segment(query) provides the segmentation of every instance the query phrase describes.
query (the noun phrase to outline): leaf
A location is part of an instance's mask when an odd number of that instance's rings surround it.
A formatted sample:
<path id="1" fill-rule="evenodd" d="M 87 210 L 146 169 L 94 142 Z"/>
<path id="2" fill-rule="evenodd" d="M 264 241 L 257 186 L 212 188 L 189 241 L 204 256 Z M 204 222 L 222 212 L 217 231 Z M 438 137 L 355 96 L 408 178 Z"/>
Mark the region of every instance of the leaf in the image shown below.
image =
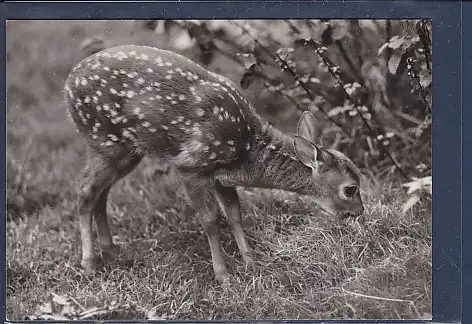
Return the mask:
<path id="1" fill-rule="evenodd" d="M 335 28 L 331 29 L 331 35 L 332 39 L 337 40 L 339 40 L 345 37 L 348 33 L 347 25 L 342 24 L 338 24 Z"/>
<path id="2" fill-rule="evenodd" d="M 420 73 L 419 76 L 419 81 L 423 89 L 428 88 L 432 81 L 432 77 L 431 74 L 427 73 Z"/>
<path id="3" fill-rule="evenodd" d="M 420 200 L 420 196 L 418 194 L 413 194 L 403 206 L 402 211 L 404 213 L 405 213 L 410 209 Z"/>
<path id="4" fill-rule="evenodd" d="M 48 301 L 39 307 L 39 312 L 43 314 L 52 314 L 54 311 L 54 307 L 52 301 L 53 300 L 48 300 Z"/>
<path id="5" fill-rule="evenodd" d="M 54 302 L 60 305 L 66 305 L 70 304 L 69 298 L 68 296 L 64 296 L 58 295 L 54 293 L 52 293 L 53 297 L 53 302 Z"/>
<path id="6" fill-rule="evenodd" d="M 389 59 L 388 64 L 388 68 L 391 74 L 396 74 L 397 70 L 401 60 L 401 56 L 395 54 Z"/>
<path id="7" fill-rule="evenodd" d="M 344 113 L 347 111 L 348 111 L 352 108 L 343 106 L 337 106 L 339 107 L 335 107 L 328 111 L 328 115 L 329 117 L 333 117 L 339 114 Z"/>
<path id="8" fill-rule="evenodd" d="M 424 191 L 425 189 L 432 197 L 432 185 L 425 185 L 424 187 Z"/>
<path id="9" fill-rule="evenodd" d="M 178 32 L 178 34 L 173 36 L 171 42 L 172 42 L 171 47 L 172 45 L 175 49 L 182 50 L 180 51 L 186 50 L 193 46 L 196 42 L 196 40 L 192 38 L 189 34 L 187 30 L 182 30 Z"/>
<path id="10" fill-rule="evenodd" d="M 77 311 L 75 307 L 73 305 L 69 304 L 70 305 L 65 305 L 62 310 L 61 313 L 62 316 L 75 316 L 77 315 Z"/>
<path id="11" fill-rule="evenodd" d="M 403 184 L 402 186 L 407 187 L 408 187 L 407 195 L 408 194 L 412 194 L 412 193 L 421 189 L 422 185 L 420 181 L 419 181 L 416 180 L 411 182 Z"/>
<path id="12" fill-rule="evenodd" d="M 149 320 L 160 320 L 161 318 L 162 317 L 157 314 L 157 306 L 154 306 L 146 312 L 146 319 Z"/>
<path id="13" fill-rule="evenodd" d="M 396 49 L 400 47 L 404 44 L 405 40 L 404 36 L 401 37 L 395 36 L 391 38 L 389 43 L 389 47 L 393 49 Z"/>
<path id="14" fill-rule="evenodd" d="M 388 41 L 387 43 L 384 43 L 378 50 L 378 55 L 382 55 L 381 54 L 389 45 Z"/>

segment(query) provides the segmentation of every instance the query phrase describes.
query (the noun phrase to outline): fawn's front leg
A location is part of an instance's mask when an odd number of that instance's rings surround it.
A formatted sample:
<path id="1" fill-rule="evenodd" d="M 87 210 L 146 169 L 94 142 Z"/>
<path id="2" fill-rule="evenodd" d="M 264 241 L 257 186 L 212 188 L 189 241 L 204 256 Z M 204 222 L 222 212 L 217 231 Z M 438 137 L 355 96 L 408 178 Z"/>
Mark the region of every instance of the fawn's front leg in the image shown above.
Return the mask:
<path id="1" fill-rule="evenodd" d="M 206 184 L 202 186 L 193 180 L 191 181 L 185 181 L 189 202 L 195 211 L 203 227 L 207 237 L 211 252 L 213 269 L 214 269 L 215 279 L 222 284 L 229 276 L 222 252 L 220 238 L 220 229 L 218 221 L 219 212 L 218 208 L 218 204 L 211 188 Z"/>
<path id="2" fill-rule="evenodd" d="M 92 216 L 92 210 L 98 195 L 97 192 L 101 189 L 95 185 L 95 183 L 90 184 L 86 184 L 82 186 L 78 204 L 79 222 L 80 227 L 82 250 L 81 263 L 86 275 L 94 274 L 96 267 L 95 257 L 93 249 Z"/>
<path id="3" fill-rule="evenodd" d="M 215 195 L 232 229 L 233 235 L 236 241 L 242 257 L 247 267 L 253 267 L 252 253 L 247 242 L 241 222 L 241 211 L 239 198 L 236 189 L 233 187 L 226 187 L 217 182 L 215 186 Z"/>

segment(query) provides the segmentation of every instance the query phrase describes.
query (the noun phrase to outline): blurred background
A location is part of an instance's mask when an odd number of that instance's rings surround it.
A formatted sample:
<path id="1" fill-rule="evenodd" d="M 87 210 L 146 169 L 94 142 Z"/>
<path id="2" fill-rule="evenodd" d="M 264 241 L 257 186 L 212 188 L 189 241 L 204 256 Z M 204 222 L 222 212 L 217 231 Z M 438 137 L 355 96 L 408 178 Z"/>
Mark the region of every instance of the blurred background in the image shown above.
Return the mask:
<path id="1" fill-rule="evenodd" d="M 323 127 L 323 145 L 343 151 L 360 167 L 365 177 L 365 193 L 372 227 L 355 236 L 343 236 L 329 220 L 317 220 L 328 232 L 316 230 L 310 234 L 300 232 L 300 220 L 294 220 L 293 215 L 307 213 L 309 206 L 295 199 L 256 192 L 243 194 L 244 206 L 254 220 L 247 220 L 248 235 L 265 243 L 267 248 L 256 249 L 256 255 L 270 255 L 282 264 L 291 263 L 298 272 L 288 275 L 277 272 L 276 260 L 265 277 L 290 282 L 283 293 L 294 294 L 293 278 L 316 287 L 320 294 L 301 297 L 278 310 L 271 306 L 285 303 L 280 299 L 269 297 L 275 291 L 265 286 L 267 304 L 245 305 L 247 311 L 219 295 L 204 298 L 219 305 L 212 316 L 219 318 L 235 314 L 260 318 L 271 315 L 297 318 L 295 314 L 325 318 L 410 318 L 427 316 L 430 312 L 430 297 L 431 115 L 431 22 L 426 20 L 276 20 L 228 21 L 224 20 L 92 21 L 8 21 L 7 26 L 7 193 L 8 244 L 9 314 L 14 317 L 37 312 L 38 296 L 46 295 L 52 286 L 62 291 L 75 292 L 79 237 L 75 217 L 76 181 L 83 164 L 84 142 L 67 119 L 63 91 L 64 82 L 72 67 L 85 57 L 104 48 L 120 44 L 134 44 L 154 46 L 180 53 L 213 71 L 228 77 L 241 87 L 263 118 L 283 131 L 292 134 L 301 111 L 313 111 Z M 131 237 L 146 240 L 162 240 L 174 247 L 194 239 L 192 253 L 208 256 L 203 236 L 184 235 L 199 230 L 179 193 L 179 186 L 168 167 L 145 162 L 113 191 L 109 207 L 117 238 L 125 246 Z M 333 247 L 303 255 L 286 246 L 281 256 L 273 251 L 288 234 L 291 241 L 311 245 L 331 234 L 334 241 L 348 240 L 356 252 L 348 255 L 340 245 L 342 259 L 328 261 L 328 255 L 336 255 Z M 341 285 L 348 284 L 390 298 L 404 298 L 406 302 L 383 303 L 343 302 L 346 297 L 340 293 L 338 301 L 320 293 Z M 102 295 L 92 286 L 87 294 L 79 296 L 84 305 L 112 298 L 112 289 Z M 182 300 L 174 296 L 174 303 L 183 302 L 179 317 L 168 309 L 164 312 L 177 318 L 191 318 L 201 313 Z M 316 284 L 303 272 L 309 256 L 321 261 Z M 184 269 L 187 261 L 194 267 L 196 260 L 166 259 L 166 263 Z M 129 253 L 143 257 L 142 246 L 134 250 L 127 246 Z M 230 255 L 236 250 L 233 242 L 224 246 Z M 64 264 L 69 265 L 64 272 L 56 273 L 55 264 L 64 269 Z M 211 265 L 206 264 L 196 273 L 206 273 Z M 175 291 L 181 291 L 183 283 L 175 281 Z M 385 287 L 383 279 L 387 272 L 390 278 Z M 154 301 L 159 289 L 147 299 Z M 286 208 L 294 200 L 298 207 Z M 39 281 L 44 288 L 32 288 Z M 364 259 L 370 249 L 372 259 Z M 143 318 L 135 313 L 128 318 Z M 415 287 L 405 291 L 407 283 Z M 138 215 L 133 219 L 124 214 Z M 208 294 L 208 288 L 198 290 Z"/>

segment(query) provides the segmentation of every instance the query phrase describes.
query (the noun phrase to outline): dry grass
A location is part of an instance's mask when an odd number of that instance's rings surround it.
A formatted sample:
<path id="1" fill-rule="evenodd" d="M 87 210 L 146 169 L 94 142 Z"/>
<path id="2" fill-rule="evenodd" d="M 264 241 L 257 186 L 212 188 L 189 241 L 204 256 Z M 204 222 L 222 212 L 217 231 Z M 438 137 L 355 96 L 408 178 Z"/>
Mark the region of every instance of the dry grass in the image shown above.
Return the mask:
<path id="1" fill-rule="evenodd" d="M 10 320 L 20 320 L 26 316 L 49 312 L 61 313 L 63 303 L 70 318 L 93 307 L 110 306 L 91 310 L 90 317 L 102 319 L 144 319 L 148 317 L 173 319 L 364 318 L 408 318 L 429 317 L 431 313 L 431 217 L 420 205 L 405 215 L 398 213 L 405 198 L 403 190 L 394 188 L 390 182 L 376 183 L 366 182 L 364 195 L 367 211 L 364 220 L 340 223 L 319 213 L 314 205 L 296 196 L 281 192 L 255 191 L 240 191 L 244 212 L 244 225 L 259 264 L 255 273 L 246 273 L 226 222 L 222 239 L 232 276 L 230 286 L 220 286 L 214 281 L 207 240 L 179 192 L 179 183 L 175 176 L 160 177 L 152 174 L 152 161 L 146 161 L 113 188 L 108 207 L 116 242 L 122 249 L 119 259 L 107 265 L 91 279 L 82 276 L 79 264 L 80 250 L 78 224 L 74 214 L 76 195 L 74 184 L 79 170 L 83 165 L 84 144 L 66 119 L 61 91 L 63 82 L 69 70 L 80 58 L 77 48 L 83 37 L 109 30 L 106 36 L 117 42 L 147 43 L 143 40 L 129 38 L 129 25 L 98 21 L 92 23 L 10 22 L 7 28 L 8 72 L 8 169 L 7 278 L 8 282 L 7 315 Z M 48 298 L 53 293 L 57 294 L 52 303 Z"/>

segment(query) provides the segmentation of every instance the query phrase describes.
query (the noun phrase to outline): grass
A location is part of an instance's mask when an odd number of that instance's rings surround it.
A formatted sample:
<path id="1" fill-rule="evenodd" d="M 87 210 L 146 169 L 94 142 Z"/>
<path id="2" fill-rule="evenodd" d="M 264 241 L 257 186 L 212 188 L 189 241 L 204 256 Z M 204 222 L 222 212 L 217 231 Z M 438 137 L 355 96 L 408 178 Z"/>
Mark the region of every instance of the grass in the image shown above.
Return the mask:
<path id="1" fill-rule="evenodd" d="M 222 242 L 232 277 L 230 285 L 222 286 L 214 282 L 209 249 L 206 238 L 183 198 L 178 179 L 172 172 L 165 177 L 154 173 L 156 165 L 147 159 L 130 175 L 116 184 L 111 193 L 108 206 L 115 241 L 122 251 L 118 259 L 106 265 L 92 278 L 83 277 L 80 266 L 80 239 L 75 209 L 77 176 L 84 163 L 84 143 L 66 119 L 61 90 L 69 69 L 81 58 L 77 48 L 84 37 L 104 32 L 112 42 L 150 44 L 148 36 L 129 36 L 129 25 L 116 22 L 37 22 L 9 22 L 7 29 L 8 138 L 7 142 L 7 316 L 9 320 L 20 320 L 48 313 L 95 319 L 274 319 L 387 318 L 406 319 L 431 317 L 431 216 L 425 207 L 417 206 L 404 215 L 399 212 L 406 198 L 403 189 L 395 189 L 391 181 L 375 182 L 366 179 L 363 195 L 366 206 L 365 218 L 361 221 L 338 222 L 319 213 L 315 205 L 295 195 L 277 191 L 240 190 L 246 232 L 258 263 L 256 273 L 246 273 L 227 224 L 223 221 Z"/>

